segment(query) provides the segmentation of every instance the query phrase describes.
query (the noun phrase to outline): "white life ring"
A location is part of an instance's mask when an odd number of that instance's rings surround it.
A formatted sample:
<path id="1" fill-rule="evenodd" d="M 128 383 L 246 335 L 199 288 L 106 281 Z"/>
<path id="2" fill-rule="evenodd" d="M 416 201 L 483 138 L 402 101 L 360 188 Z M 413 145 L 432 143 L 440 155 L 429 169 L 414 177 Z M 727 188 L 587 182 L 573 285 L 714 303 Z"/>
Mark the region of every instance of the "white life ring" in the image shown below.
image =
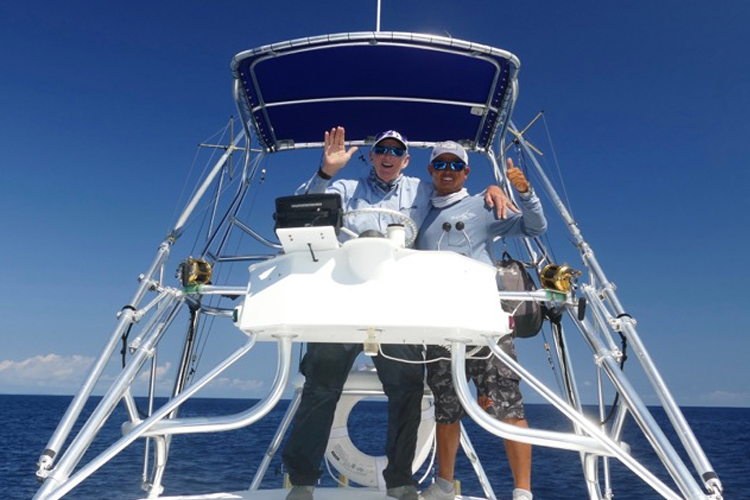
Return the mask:
<path id="1" fill-rule="evenodd" d="M 351 481 L 364 486 L 385 490 L 385 485 L 382 473 L 387 464 L 387 456 L 374 456 L 363 453 L 354 444 L 349 436 L 347 424 L 351 409 L 364 397 L 360 395 L 342 395 L 338 403 L 325 456 L 331 465 L 341 474 Z M 434 406 L 432 398 L 423 398 L 421 407 L 422 411 L 421 420 L 418 430 L 415 458 L 412 464 L 412 471 L 416 472 L 422 465 L 430 454 L 435 434 Z"/>

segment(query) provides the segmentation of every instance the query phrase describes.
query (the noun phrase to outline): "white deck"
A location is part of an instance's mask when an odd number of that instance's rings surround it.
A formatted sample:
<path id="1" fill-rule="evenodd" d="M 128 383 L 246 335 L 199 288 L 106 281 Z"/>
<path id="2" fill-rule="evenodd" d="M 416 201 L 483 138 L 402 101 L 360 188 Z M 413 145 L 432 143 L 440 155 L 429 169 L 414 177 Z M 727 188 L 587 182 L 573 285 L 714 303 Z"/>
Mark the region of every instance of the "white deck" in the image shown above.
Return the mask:
<path id="1" fill-rule="evenodd" d="M 163 496 L 158 498 L 165 500 L 212 500 L 223 499 L 246 500 L 284 500 L 289 491 L 288 489 L 272 489 L 268 490 L 248 491 L 241 491 L 222 493 L 215 493 L 199 495 L 179 496 Z M 385 492 L 370 490 L 362 488 L 316 488 L 314 494 L 314 500 L 386 500 Z M 480 497 L 457 495 L 456 500 L 486 500 Z"/>

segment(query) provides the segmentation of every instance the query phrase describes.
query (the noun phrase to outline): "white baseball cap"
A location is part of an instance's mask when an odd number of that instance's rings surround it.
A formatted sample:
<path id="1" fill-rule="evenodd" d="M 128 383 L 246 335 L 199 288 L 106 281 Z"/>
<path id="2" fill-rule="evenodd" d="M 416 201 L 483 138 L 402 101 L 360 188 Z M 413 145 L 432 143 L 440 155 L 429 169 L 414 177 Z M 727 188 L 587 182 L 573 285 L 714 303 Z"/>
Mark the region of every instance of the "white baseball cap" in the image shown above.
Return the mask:
<path id="1" fill-rule="evenodd" d="M 464 148 L 459 144 L 453 141 L 445 141 L 436 144 L 431 153 L 430 158 L 430 163 L 436 158 L 447 153 L 453 154 L 459 158 L 468 165 L 468 155 Z"/>

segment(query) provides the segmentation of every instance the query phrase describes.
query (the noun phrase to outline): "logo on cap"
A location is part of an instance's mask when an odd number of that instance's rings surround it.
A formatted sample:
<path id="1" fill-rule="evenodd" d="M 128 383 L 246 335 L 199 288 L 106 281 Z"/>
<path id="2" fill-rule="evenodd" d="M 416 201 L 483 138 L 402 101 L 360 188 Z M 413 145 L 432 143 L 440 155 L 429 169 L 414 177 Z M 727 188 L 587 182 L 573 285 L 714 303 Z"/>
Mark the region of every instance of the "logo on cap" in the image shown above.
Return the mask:
<path id="1" fill-rule="evenodd" d="M 386 139 L 393 139 L 399 142 L 408 150 L 408 141 L 405 136 L 394 130 L 389 130 L 379 134 L 376 138 L 374 144 L 375 145 Z"/>

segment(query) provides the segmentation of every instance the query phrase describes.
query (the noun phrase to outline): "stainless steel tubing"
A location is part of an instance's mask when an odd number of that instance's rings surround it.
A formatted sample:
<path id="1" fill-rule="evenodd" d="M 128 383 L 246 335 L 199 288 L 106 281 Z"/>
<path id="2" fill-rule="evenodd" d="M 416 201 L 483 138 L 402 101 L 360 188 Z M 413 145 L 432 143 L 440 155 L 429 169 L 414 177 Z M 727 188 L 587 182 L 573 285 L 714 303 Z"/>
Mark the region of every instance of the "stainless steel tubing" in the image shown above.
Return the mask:
<path id="1" fill-rule="evenodd" d="M 647 351 L 631 322 L 624 322 L 623 333 L 633 345 L 635 352 L 659 398 L 682 443 L 696 468 L 703 478 L 715 475 L 714 469 L 704 452 Z M 561 215 L 568 225 L 570 231 L 575 239 L 584 261 L 601 285 L 609 283 L 592 250 L 583 238 L 579 229 L 530 149 L 523 137 L 519 137 L 519 142 L 527 153 L 554 203 Z M 624 309 L 612 287 L 604 287 L 603 292 L 610 301 L 617 316 L 627 313 Z"/>
<path id="2" fill-rule="evenodd" d="M 65 481 L 57 486 L 50 484 L 48 489 L 46 483 L 35 495 L 34 500 L 58 500 L 96 471 L 134 441 L 145 434 L 145 432 L 192 396 L 208 383 L 219 375 L 226 369 L 244 356 L 255 345 L 256 336 L 248 338 L 247 342 L 177 397 L 171 400 L 150 417 L 131 429 L 127 433 Z"/>
<path id="3" fill-rule="evenodd" d="M 279 350 L 277 371 L 273 385 L 270 393 L 266 398 L 247 410 L 233 415 L 214 417 L 199 417 L 171 419 L 167 421 L 153 422 L 141 435 L 148 436 L 170 434 L 184 434 L 227 431 L 245 427 L 255 422 L 267 414 L 279 401 L 288 382 L 292 358 L 291 351 L 293 335 L 284 335 L 278 337 Z"/>
<path id="4" fill-rule="evenodd" d="M 153 353 L 153 347 L 164 330 L 174 319 L 181 303 L 173 297 L 163 305 L 165 319 L 161 321 L 161 325 L 155 327 L 133 355 L 132 359 L 123 370 L 102 399 L 79 433 L 73 441 L 54 470 L 50 473 L 46 480 L 33 499 L 53 498 L 56 493 L 61 490 L 70 491 L 66 487 L 69 482 L 68 477 L 90 445 L 94 437 L 129 387 L 145 362 Z"/>
<path id="5" fill-rule="evenodd" d="M 123 334 L 133 321 L 134 315 L 134 308 L 138 307 L 149 286 L 147 279 L 143 279 L 131 300 L 128 307 L 122 310 L 117 324 L 96 361 L 87 375 L 81 387 L 69 405 L 39 460 L 39 468 L 37 474 L 40 478 L 46 477 L 64 443 L 67 439 L 94 387 L 115 350 Z M 151 277 L 168 258 L 170 250 L 170 244 L 166 240 L 160 247 L 154 260 L 145 277 Z"/>
<path id="6" fill-rule="evenodd" d="M 295 394 L 272 440 L 256 473 L 250 486 L 249 490 L 258 490 L 267 470 L 280 445 L 284 435 L 290 424 L 298 408 L 301 401 L 302 391 L 301 387 Z"/>
<path id="7" fill-rule="evenodd" d="M 599 430 L 595 425 L 553 393 L 517 362 L 500 349 L 492 339 L 488 339 L 488 345 L 494 354 L 499 358 L 542 396 L 550 402 L 572 421 L 576 422 L 589 436 L 597 441 L 597 446 L 587 450 L 581 447 L 578 451 L 592 452 L 604 456 L 610 455 L 616 457 L 625 465 L 666 498 L 672 500 L 677 500 L 681 498 L 606 435 Z M 465 356 L 465 345 L 459 344 L 460 354 Z M 552 446 L 557 448 L 570 449 L 557 445 L 553 441 Z M 582 436 L 572 435 L 567 437 L 583 439 Z M 607 451 L 603 453 L 596 450 L 596 448 L 602 448 Z M 481 408 L 474 402 L 474 411 Z M 529 442 L 521 438 L 513 437 L 519 441 Z M 454 357 L 458 354 L 454 346 Z M 462 382 L 466 387 L 466 380 Z M 454 383 L 456 377 L 454 371 Z"/>
<path id="8" fill-rule="evenodd" d="M 483 489 L 484 493 L 488 500 L 497 500 L 494 491 L 475 450 L 462 423 L 460 423 L 460 442 L 465 454 L 474 468 L 478 480 Z"/>

